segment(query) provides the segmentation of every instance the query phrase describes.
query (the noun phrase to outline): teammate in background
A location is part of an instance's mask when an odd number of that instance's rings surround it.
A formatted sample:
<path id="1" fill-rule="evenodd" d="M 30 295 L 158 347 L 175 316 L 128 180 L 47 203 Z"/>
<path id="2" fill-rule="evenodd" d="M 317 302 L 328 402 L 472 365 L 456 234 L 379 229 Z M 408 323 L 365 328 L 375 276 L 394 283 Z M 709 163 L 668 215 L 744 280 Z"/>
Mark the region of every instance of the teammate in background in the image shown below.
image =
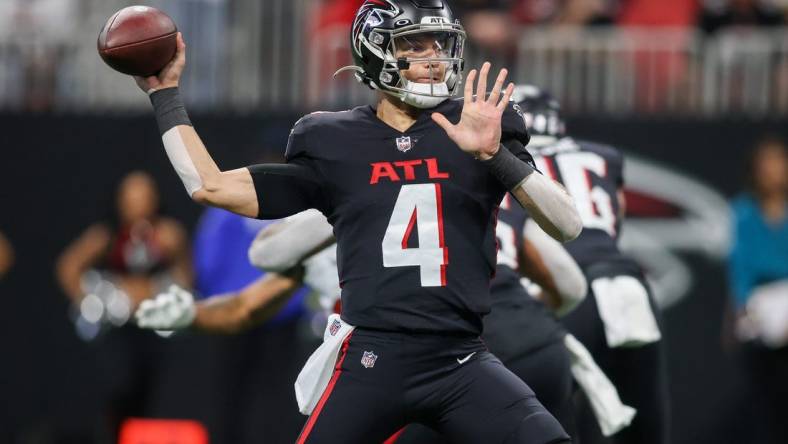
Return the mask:
<path id="1" fill-rule="evenodd" d="M 625 204 L 623 193 L 623 159 L 619 150 L 608 146 L 575 140 L 567 136 L 559 105 L 552 97 L 531 85 L 517 86 L 514 97 L 524 111 L 531 138 L 529 146 L 535 155 L 536 164 L 541 171 L 564 184 L 573 197 L 585 227 L 579 238 L 564 245 L 583 270 L 590 285 L 590 294 L 578 308 L 563 319 L 567 329 L 586 346 L 617 388 L 623 402 L 637 409 L 638 413 L 631 425 L 614 436 L 615 443 L 648 444 L 665 444 L 669 442 L 668 405 L 665 358 L 659 325 L 660 317 L 642 270 L 635 261 L 622 254 L 617 245 Z M 599 435 L 592 422 L 579 420 L 579 436 L 585 441 L 588 434 Z"/>
<path id="2" fill-rule="evenodd" d="M 14 251 L 10 243 L 6 237 L 0 231 L 0 280 L 8 273 L 14 262 Z"/>
<path id="3" fill-rule="evenodd" d="M 502 203 L 496 230 L 499 246 L 496 273 L 491 285 L 492 313 L 485 318 L 483 339 L 489 348 L 506 366 L 533 388 L 538 398 L 572 436 L 574 428 L 570 358 L 564 343 L 566 332 L 548 308 L 529 294 L 521 283 L 521 271 L 544 290 L 539 296 L 557 313 L 568 313 L 585 297 L 587 289 L 585 278 L 579 268 L 560 244 L 548 236 L 530 220 L 522 209 L 507 196 Z M 212 333 L 234 333 L 253 326 L 274 314 L 282 301 L 298 284 L 296 279 L 280 275 L 267 280 L 263 278 L 239 292 L 222 296 L 221 303 L 199 302 L 195 304 L 188 292 L 175 288 L 151 301 L 144 301 L 136 315 L 139 327 L 167 330 L 189 328 Z M 319 212 L 307 211 L 288 218 L 262 230 L 250 248 L 250 261 L 260 268 L 282 271 L 304 265 L 305 280 L 320 295 L 322 307 L 330 311 L 338 302 L 340 291 L 337 275 L 335 249 L 330 246 L 308 258 L 302 257 L 333 241 L 331 227 Z M 441 442 L 440 436 L 425 427 L 411 427 L 396 442 Z"/>
<path id="4" fill-rule="evenodd" d="M 179 35 L 176 58 L 155 77 L 136 78 L 138 85 L 150 95 L 168 155 L 193 200 L 255 218 L 280 218 L 314 207 L 326 215 L 335 232 L 342 289 L 341 342 L 337 347 L 338 359 L 326 358 L 322 364 L 334 374 L 318 390 L 319 397 L 297 443 L 382 442 L 409 422 L 424 422 L 458 443 L 554 443 L 570 441 L 564 430 L 537 400 L 531 389 L 488 352 L 480 338 L 483 315 L 489 311 L 489 284 L 495 265 L 495 210 L 508 190 L 555 239 L 568 240 L 577 236 L 582 226 L 571 199 L 559 185 L 536 172 L 523 145 L 529 141 L 523 119 L 509 102 L 513 84 L 504 88 L 507 72 L 501 69 L 490 94 L 486 95 L 490 63 L 469 74 L 463 101 L 448 100 L 460 85 L 465 34 L 444 1 L 368 0 L 359 9 L 351 33 L 352 53 L 358 66 L 350 67 L 360 81 L 380 91 L 378 104 L 336 113 L 315 113 L 300 119 L 291 132 L 284 165 L 266 164 L 222 172 L 211 158 L 188 119 L 177 88 L 185 63 L 185 44 Z"/>
<path id="5" fill-rule="evenodd" d="M 216 365 L 210 370 L 211 384 L 219 397 L 214 405 L 222 420 L 215 433 L 217 441 L 238 444 L 257 444 L 261 435 L 271 442 L 290 442 L 303 424 L 303 418 L 294 408 L 286 409 L 274 417 L 259 418 L 258 413 L 272 405 L 292 405 L 291 383 L 313 346 L 300 340 L 303 336 L 304 297 L 309 289 L 303 288 L 291 297 L 288 302 L 275 316 L 256 328 L 234 337 L 208 342 L 219 346 L 212 350 Z M 247 218 L 217 208 L 207 207 L 194 231 L 192 242 L 196 297 L 203 298 L 237 291 L 262 277 L 263 272 L 250 264 L 247 258 L 247 251 L 258 231 L 272 222 Z M 271 360 L 270 355 L 287 355 L 288 359 Z M 231 363 L 242 363 L 242 365 L 227 365 Z M 266 391 L 259 387 L 270 387 Z"/>

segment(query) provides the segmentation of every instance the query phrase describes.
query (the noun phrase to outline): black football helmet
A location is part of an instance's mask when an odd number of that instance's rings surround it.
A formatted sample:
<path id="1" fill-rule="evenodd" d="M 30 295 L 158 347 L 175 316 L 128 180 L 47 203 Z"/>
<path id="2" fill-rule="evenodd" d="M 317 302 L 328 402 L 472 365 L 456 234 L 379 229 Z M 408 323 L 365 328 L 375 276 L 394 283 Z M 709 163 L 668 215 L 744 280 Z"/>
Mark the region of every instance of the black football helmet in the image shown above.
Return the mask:
<path id="1" fill-rule="evenodd" d="M 529 145 L 543 145 L 555 142 L 558 139 L 565 136 L 565 123 L 561 114 L 560 104 L 551 94 L 532 85 L 517 85 L 511 98 L 519 105 L 523 112 L 527 128 L 531 138 Z"/>
<path id="2" fill-rule="evenodd" d="M 370 87 L 398 97 L 403 101 L 419 108 L 431 108 L 454 95 L 462 79 L 465 31 L 453 15 L 446 1 L 442 0 L 366 0 L 358 10 L 351 29 L 351 49 L 355 66 L 342 68 L 339 72 L 350 69 L 355 70 L 356 79 Z M 401 76 L 400 70 L 408 70 L 412 63 L 429 63 L 430 75 L 429 84 L 409 81 Z"/>

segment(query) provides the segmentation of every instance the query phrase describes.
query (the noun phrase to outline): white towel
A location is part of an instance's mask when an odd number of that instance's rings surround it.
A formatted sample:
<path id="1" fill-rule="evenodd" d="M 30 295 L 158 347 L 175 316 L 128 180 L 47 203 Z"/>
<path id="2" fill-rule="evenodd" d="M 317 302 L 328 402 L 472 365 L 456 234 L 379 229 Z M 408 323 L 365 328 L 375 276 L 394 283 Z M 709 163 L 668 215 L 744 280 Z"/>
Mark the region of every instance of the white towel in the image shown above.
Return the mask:
<path id="1" fill-rule="evenodd" d="M 621 276 L 597 278 L 591 284 L 597 304 L 600 317 L 603 322 L 608 346 L 612 348 L 619 347 L 637 347 L 661 340 L 661 334 L 649 302 L 647 291 L 639 280 L 631 276 L 621 275 Z"/>
<path id="2" fill-rule="evenodd" d="M 615 387 L 597 365 L 588 351 L 578 340 L 568 333 L 563 341 L 571 356 L 571 369 L 573 376 L 585 393 L 590 402 L 593 411 L 604 436 L 611 436 L 630 424 L 636 413 L 635 409 L 622 403 Z"/>
<path id="3" fill-rule="evenodd" d="M 294 385 L 296 397 L 300 412 L 305 415 L 311 414 L 331 379 L 342 344 L 355 327 L 342 321 L 339 315 L 333 313 L 328 319 L 323 342 L 309 358 L 299 374 Z"/>

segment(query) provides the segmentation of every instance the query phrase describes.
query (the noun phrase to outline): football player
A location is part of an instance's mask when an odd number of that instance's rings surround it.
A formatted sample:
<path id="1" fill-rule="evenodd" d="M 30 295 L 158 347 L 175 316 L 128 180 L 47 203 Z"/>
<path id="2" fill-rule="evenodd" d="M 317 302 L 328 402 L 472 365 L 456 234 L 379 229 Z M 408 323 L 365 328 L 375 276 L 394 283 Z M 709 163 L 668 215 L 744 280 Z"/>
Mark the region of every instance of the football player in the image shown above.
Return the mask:
<path id="1" fill-rule="evenodd" d="M 551 443 L 569 441 L 565 431 L 537 400 L 532 390 L 489 353 L 481 340 L 482 316 L 489 311 L 489 284 L 495 266 L 494 211 L 508 190 L 549 235 L 564 241 L 574 239 L 583 228 L 571 198 L 561 186 L 536 171 L 524 146 L 529 140 L 522 117 L 509 102 L 514 84 L 504 87 L 507 71 L 501 69 L 490 94 L 486 94 L 490 63 L 469 73 L 462 100 L 448 100 L 460 85 L 465 34 L 444 0 L 368 0 L 361 5 L 351 30 L 351 46 L 357 79 L 380 92 L 377 104 L 334 113 L 312 113 L 295 124 L 286 149 L 286 164 L 264 164 L 222 172 L 211 158 L 189 120 L 177 87 L 185 62 L 185 44 L 179 35 L 177 56 L 156 76 L 135 79 L 150 95 L 166 151 L 193 200 L 251 217 L 280 218 L 314 207 L 327 216 L 335 232 L 342 288 L 341 343 L 337 348 L 336 364 L 298 439 L 298 443 L 379 442 L 414 420 L 435 427 L 454 443 L 505 442 Z"/>
<path id="2" fill-rule="evenodd" d="M 577 140 L 567 136 L 559 105 L 550 95 L 528 84 L 516 87 L 514 97 L 525 113 L 536 163 L 542 172 L 563 183 L 574 198 L 585 227 L 579 238 L 564 245 L 583 270 L 590 285 L 590 294 L 578 308 L 563 319 L 565 325 L 591 352 L 595 359 L 617 388 L 623 402 L 637 409 L 638 413 L 631 425 L 614 436 L 615 443 L 664 444 L 668 442 L 668 404 L 665 359 L 660 329 L 660 317 L 648 284 L 639 265 L 620 251 L 617 244 L 625 207 L 623 188 L 623 158 L 620 151 L 610 146 Z M 595 432 L 581 429 L 580 436 Z"/>

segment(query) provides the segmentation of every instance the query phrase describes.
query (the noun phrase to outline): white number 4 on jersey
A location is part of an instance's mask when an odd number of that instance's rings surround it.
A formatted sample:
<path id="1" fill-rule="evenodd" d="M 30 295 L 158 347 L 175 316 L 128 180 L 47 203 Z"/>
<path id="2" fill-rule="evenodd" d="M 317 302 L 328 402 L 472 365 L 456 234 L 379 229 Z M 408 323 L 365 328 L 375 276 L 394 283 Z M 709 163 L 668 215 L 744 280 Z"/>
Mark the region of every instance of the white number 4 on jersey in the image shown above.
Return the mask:
<path id="1" fill-rule="evenodd" d="M 448 262 L 448 252 L 444 242 L 441 188 L 438 183 L 402 185 L 382 242 L 383 267 L 419 266 L 421 285 L 425 287 L 446 286 L 445 268 Z M 408 243 L 415 225 L 418 236 L 418 247 L 408 249 Z"/>

